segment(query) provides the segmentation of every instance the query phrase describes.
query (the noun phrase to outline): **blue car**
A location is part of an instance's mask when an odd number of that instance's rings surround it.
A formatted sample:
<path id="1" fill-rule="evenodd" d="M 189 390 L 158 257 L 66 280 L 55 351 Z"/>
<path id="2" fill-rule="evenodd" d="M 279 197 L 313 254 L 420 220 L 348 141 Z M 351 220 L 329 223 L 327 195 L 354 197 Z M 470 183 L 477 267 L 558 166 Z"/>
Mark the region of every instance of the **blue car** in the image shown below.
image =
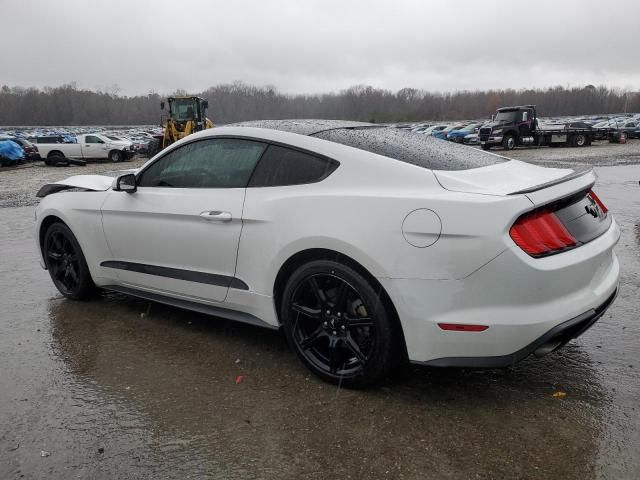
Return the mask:
<path id="1" fill-rule="evenodd" d="M 449 131 L 446 138 L 457 143 L 463 143 L 465 137 L 470 134 L 477 133 L 477 129 L 483 124 L 481 123 L 473 123 L 460 128 Z"/>
<path id="2" fill-rule="evenodd" d="M 439 131 L 433 131 L 432 134 L 433 137 L 441 139 L 447 139 L 447 136 L 450 132 L 464 127 L 464 124 L 453 124 L 451 125 L 450 125 L 444 129 Z"/>

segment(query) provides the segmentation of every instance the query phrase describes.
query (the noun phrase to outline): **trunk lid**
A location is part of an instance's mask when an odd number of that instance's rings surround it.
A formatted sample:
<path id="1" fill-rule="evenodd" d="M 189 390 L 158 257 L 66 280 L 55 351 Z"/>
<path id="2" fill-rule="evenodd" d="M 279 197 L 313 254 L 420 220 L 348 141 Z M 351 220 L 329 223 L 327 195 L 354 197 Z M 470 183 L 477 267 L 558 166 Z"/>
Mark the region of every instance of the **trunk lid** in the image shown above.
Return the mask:
<path id="1" fill-rule="evenodd" d="M 566 168 L 552 168 L 542 167 L 515 160 L 480 168 L 454 171 L 434 170 L 433 172 L 441 186 L 447 190 L 468 193 L 503 196 L 521 194 L 526 195 L 534 205 L 538 206 L 556 199 L 591 187 L 595 182 L 596 177 L 591 169 L 577 170 Z"/>
<path id="2" fill-rule="evenodd" d="M 591 190 L 596 180 L 596 176 L 592 169 L 569 169 L 547 168 L 513 160 L 508 162 L 480 168 L 458 171 L 433 171 L 440 184 L 447 190 L 487 195 L 510 196 L 526 196 L 532 205 L 522 213 L 510 229 L 510 234 L 515 243 L 532 256 L 539 257 L 551 255 L 575 248 L 591 241 L 606 232 L 612 223 L 611 216 L 596 194 Z"/>

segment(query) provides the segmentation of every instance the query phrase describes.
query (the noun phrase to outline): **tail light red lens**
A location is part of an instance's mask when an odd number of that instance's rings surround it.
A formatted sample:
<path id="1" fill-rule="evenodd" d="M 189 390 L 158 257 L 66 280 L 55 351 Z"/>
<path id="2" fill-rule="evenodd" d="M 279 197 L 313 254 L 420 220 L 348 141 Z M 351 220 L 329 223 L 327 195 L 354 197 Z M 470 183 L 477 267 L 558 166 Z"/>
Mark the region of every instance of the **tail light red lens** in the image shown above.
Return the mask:
<path id="1" fill-rule="evenodd" d="M 608 212 L 608 209 L 599 198 L 592 189 L 588 195 L 593 201 L 595 201 L 598 206 L 601 210 L 604 215 Z"/>
<path id="2" fill-rule="evenodd" d="M 520 217 L 511 228 L 509 233 L 514 242 L 528 254 L 536 257 L 545 256 L 577 245 L 577 241 L 568 231 L 552 211 L 542 210 L 541 211 L 531 212 Z"/>

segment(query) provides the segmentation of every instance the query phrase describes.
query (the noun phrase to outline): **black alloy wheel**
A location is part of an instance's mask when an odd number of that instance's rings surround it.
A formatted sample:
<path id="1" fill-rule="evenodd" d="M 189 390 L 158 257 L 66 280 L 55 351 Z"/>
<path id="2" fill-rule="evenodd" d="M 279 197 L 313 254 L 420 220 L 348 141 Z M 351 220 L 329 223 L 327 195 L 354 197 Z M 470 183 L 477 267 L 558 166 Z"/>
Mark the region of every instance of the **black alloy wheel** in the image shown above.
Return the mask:
<path id="1" fill-rule="evenodd" d="M 57 289 L 66 297 L 77 300 L 89 298 L 96 289 L 90 275 L 85 258 L 75 237 L 69 228 L 61 223 L 54 223 L 48 229 L 45 235 L 43 249 L 46 266 Z"/>
<path id="2" fill-rule="evenodd" d="M 283 321 L 288 341 L 306 366 L 321 378 L 346 387 L 362 387 L 381 379 L 393 365 L 392 355 L 394 334 L 388 314 L 379 296 L 366 279 L 349 267 L 332 261 L 318 260 L 305 265 L 292 275 L 285 289 L 282 306 Z"/>

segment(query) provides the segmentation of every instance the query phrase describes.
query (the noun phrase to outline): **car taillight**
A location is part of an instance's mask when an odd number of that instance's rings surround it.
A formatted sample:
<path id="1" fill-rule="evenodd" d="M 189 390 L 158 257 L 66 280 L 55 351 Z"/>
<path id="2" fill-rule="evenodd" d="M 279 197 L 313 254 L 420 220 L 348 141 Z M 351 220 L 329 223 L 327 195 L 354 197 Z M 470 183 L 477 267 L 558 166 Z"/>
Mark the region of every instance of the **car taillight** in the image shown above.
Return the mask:
<path id="1" fill-rule="evenodd" d="M 608 209 L 599 198 L 595 193 L 593 190 L 590 190 L 588 194 L 588 195 L 598 206 L 601 210 L 604 215 L 608 212 Z"/>
<path id="2" fill-rule="evenodd" d="M 514 224 L 510 229 L 509 233 L 514 242 L 528 254 L 537 257 L 549 255 L 577 245 L 577 241 L 568 231 L 553 212 L 548 210 L 542 210 L 522 215 Z"/>

